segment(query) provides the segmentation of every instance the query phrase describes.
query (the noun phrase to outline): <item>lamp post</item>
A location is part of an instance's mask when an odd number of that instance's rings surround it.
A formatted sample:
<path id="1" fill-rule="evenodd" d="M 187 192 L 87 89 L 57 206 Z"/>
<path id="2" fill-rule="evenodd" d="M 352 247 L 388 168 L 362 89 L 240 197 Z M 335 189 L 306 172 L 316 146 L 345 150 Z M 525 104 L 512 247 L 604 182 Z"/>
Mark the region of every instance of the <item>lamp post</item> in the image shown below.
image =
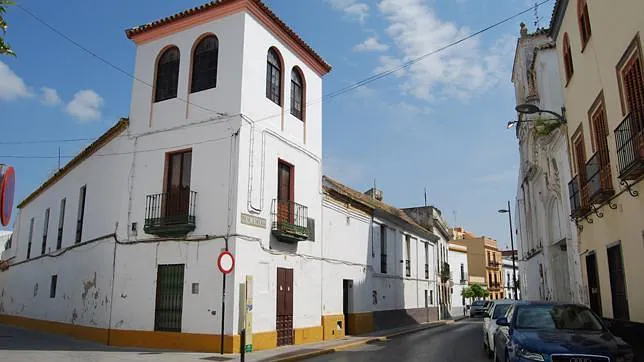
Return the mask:
<path id="1" fill-rule="evenodd" d="M 513 239 L 513 231 L 511 214 L 511 210 L 510 201 L 508 201 L 508 209 L 501 209 L 497 211 L 500 213 L 507 213 L 509 218 L 509 223 L 511 243 L 511 254 L 513 273 L 513 285 L 512 285 L 514 297 L 515 300 L 518 300 L 518 296 L 516 284 L 516 276 L 515 257 L 515 253 Z"/>
<path id="2" fill-rule="evenodd" d="M 561 114 L 548 110 L 542 109 L 535 105 L 529 104 L 520 104 L 515 107 L 516 112 L 523 114 L 548 113 L 556 118 L 553 120 L 557 120 L 563 124 L 567 124 L 567 120 L 565 114 L 565 107 L 561 107 Z M 506 128 L 511 128 L 520 123 L 534 122 L 531 120 L 520 120 L 516 121 L 508 121 Z"/>

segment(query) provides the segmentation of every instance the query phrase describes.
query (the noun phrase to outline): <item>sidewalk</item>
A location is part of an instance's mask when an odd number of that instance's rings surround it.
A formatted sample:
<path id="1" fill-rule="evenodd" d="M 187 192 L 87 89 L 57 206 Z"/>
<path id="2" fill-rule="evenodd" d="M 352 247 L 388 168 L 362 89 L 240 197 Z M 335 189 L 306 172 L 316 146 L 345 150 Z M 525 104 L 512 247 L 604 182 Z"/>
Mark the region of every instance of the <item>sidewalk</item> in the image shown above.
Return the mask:
<path id="1" fill-rule="evenodd" d="M 369 343 L 375 341 L 384 341 L 390 338 L 420 331 L 445 325 L 454 322 L 454 320 L 432 322 L 423 324 L 373 332 L 364 335 L 356 336 L 347 336 L 342 339 L 302 345 L 294 345 L 281 347 L 274 349 L 249 353 L 245 357 L 245 361 L 267 361 L 290 362 L 323 355 Z M 228 361 L 240 361 L 240 355 L 226 355 L 232 358 Z"/>

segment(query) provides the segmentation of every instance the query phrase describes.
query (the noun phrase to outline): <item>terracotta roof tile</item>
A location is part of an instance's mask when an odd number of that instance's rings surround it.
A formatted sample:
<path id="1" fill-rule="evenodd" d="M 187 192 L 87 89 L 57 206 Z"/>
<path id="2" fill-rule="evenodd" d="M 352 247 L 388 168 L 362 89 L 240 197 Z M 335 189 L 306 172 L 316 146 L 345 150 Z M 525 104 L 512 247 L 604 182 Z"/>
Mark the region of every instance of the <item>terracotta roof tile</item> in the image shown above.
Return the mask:
<path id="1" fill-rule="evenodd" d="M 173 22 L 177 20 L 192 16 L 222 5 L 240 0 L 213 0 L 201 5 L 155 21 L 138 26 L 130 28 L 125 31 L 128 38 L 132 38 L 134 36 L 165 25 Z M 312 55 L 314 59 L 323 65 L 327 72 L 331 71 L 331 66 L 285 23 L 267 6 L 260 0 L 241 0 L 242 1 L 248 1 L 258 5 L 261 10 L 267 15 L 283 30 L 308 52 Z"/>
<path id="2" fill-rule="evenodd" d="M 379 210 L 385 213 L 395 217 L 409 224 L 427 236 L 431 235 L 432 241 L 436 241 L 438 237 L 425 228 L 418 224 L 402 210 L 366 195 L 363 193 L 353 189 L 327 176 L 323 176 L 323 182 L 325 190 L 331 190 L 365 205 L 375 210 Z"/>
<path id="3" fill-rule="evenodd" d="M 129 119 L 123 118 L 92 143 L 84 149 L 63 167 L 60 169 L 40 186 L 17 205 L 17 208 L 22 208 L 61 179 L 77 166 L 92 155 L 99 150 L 107 143 L 124 131 L 129 126 Z"/>

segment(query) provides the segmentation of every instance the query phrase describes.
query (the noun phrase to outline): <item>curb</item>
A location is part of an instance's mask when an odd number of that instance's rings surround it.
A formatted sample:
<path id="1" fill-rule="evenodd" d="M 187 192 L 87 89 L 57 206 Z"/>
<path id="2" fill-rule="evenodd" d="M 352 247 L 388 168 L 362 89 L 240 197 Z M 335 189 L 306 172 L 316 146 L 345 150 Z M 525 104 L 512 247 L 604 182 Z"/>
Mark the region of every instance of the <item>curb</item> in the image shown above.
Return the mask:
<path id="1" fill-rule="evenodd" d="M 448 321 L 443 321 L 426 325 L 422 327 L 407 330 L 383 336 L 373 337 L 336 346 L 325 349 L 300 354 L 279 359 L 274 359 L 275 362 L 293 362 L 324 355 L 366 344 L 376 341 L 385 341 L 391 338 L 422 331 L 454 323 L 453 319 Z"/>

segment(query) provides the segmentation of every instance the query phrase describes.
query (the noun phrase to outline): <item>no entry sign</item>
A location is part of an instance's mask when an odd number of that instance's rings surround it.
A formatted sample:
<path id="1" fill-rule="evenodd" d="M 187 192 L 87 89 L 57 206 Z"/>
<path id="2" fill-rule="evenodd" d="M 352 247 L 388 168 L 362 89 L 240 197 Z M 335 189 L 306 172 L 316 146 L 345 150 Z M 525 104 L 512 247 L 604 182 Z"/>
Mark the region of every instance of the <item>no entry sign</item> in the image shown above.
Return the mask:
<path id="1" fill-rule="evenodd" d="M 219 254 L 219 256 L 217 260 L 217 265 L 220 271 L 225 274 L 232 272 L 235 262 L 233 255 L 228 251 L 224 251 Z"/>

